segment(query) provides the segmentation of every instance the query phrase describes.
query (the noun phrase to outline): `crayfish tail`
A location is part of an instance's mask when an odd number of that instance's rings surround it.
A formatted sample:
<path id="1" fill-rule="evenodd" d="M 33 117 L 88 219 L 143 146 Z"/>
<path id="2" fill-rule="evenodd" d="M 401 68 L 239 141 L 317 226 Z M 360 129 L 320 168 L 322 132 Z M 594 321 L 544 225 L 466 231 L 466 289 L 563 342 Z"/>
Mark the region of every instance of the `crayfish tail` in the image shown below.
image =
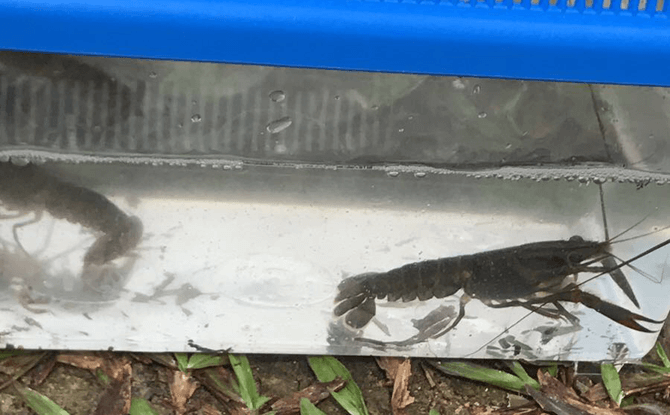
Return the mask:
<path id="1" fill-rule="evenodd" d="M 84 255 L 84 265 L 102 265 L 124 255 L 138 244 L 141 239 L 143 232 L 143 225 L 139 218 L 135 217 L 128 217 L 124 215 L 123 221 L 121 221 L 113 232 L 106 233 L 97 239 Z"/>

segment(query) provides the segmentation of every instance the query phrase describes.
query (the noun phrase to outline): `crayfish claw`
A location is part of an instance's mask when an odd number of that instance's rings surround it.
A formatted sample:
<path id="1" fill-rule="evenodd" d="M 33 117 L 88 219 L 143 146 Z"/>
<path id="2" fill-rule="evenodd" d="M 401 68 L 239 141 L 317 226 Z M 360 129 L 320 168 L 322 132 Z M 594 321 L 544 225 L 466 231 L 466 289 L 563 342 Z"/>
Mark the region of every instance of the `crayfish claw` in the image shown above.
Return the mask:
<path id="1" fill-rule="evenodd" d="M 634 292 L 627 279 L 616 262 L 613 257 L 605 257 L 601 262 L 603 266 L 607 269 L 609 274 L 612 279 L 635 305 L 639 310 L 640 305 L 634 293 Z"/>
<path id="2" fill-rule="evenodd" d="M 660 324 L 665 322 L 662 320 L 655 320 L 633 312 L 624 308 L 603 300 L 592 294 L 575 289 L 574 294 L 573 301 L 582 303 L 583 305 L 596 311 L 614 321 L 624 326 L 634 330 L 646 333 L 654 333 L 660 330 L 651 330 L 639 324 L 638 321 L 647 323 Z"/>

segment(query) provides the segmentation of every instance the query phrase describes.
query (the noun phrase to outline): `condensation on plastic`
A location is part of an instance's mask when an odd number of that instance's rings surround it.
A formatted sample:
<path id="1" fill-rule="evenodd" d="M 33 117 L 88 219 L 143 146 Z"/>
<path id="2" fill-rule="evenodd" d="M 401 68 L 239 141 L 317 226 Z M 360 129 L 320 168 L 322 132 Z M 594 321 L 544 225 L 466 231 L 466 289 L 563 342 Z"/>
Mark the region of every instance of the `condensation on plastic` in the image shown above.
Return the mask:
<path id="1" fill-rule="evenodd" d="M 104 157 L 158 157 L 207 162 L 227 160 L 369 167 L 395 164 L 464 170 L 477 170 L 519 166 L 570 168 L 595 165 L 616 169 L 604 175 L 614 179 L 619 168 L 666 174 L 670 169 L 660 148 L 669 135 L 667 90 L 660 88 L 637 88 L 575 84 L 310 70 L 212 64 L 61 56 L 0 52 L 0 148 L 10 152 L 37 151 Z M 552 177 L 562 173 L 551 171 Z"/>

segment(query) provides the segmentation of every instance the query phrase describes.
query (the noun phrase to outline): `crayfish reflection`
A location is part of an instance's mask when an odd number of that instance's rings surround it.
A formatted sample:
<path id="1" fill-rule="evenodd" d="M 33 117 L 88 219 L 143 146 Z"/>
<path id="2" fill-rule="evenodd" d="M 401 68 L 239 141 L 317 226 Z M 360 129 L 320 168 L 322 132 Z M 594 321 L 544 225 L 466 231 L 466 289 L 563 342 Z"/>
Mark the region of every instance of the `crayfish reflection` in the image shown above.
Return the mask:
<path id="1" fill-rule="evenodd" d="M 578 328 L 580 319 L 565 308 L 563 303 L 581 304 L 622 325 L 638 332 L 651 333 L 657 331 L 652 325 L 663 323 L 622 307 L 583 290 L 575 282 L 576 274 L 587 272 L 602 275 L 608 274 L 638 309 L 639 303 L 621 268 L 641 257 L 670 244 L 670 240 L 666 240 L 632 259 L 618 263 L 610 251 L 610 241 L 602 242 L 587 241 L 578 235 L 566 240 L 543 241 L 479 253 L 411 263 L 386 272 L 361 274 L 344 279 L 339 285 L 335 301 L 334 314 L 339 324 L 350 329 L 352 343 L 382 349 L 389 347 L 404 348 L 441 337 L 455 328 L 466 315 L 466 304 L 475 299 L 491 309 L 521 307 L 548 318 L 566 320 Z M 457 315 L 446 313 L 442 319 L 428 319 L 425 324 L 416 327 L 418 333 L 402 341 L 383 341 L 361 337 L 362 330 L 374 319 L 377 309 L 376 301 L 385 299 L 389 302 L 440 299 L 455 295 L 462 290 Z"/>
<path id="2" fill-rule="evenodd" d="M 43 312 L 41 304 L 57 302 L 95 304 L 116 299 L 131 272 L 137 257 L 133 251 L 141 239 L 143 233 L 141 220 L 126 214 L 105 196 L 90 189 L 74 185 L 59 179 L 40 167 L 30 164 L 22 166 L 0 161 L 0 219 L 13 222 L 11 229 L 12 242 L 7 238 L 0 240 L 0 270 L 3 282 L 26 309 L 35 312 Z M 95 241 L 81 254 L 81 241 L 69 246 L 60 239 L 77 232 L 53 232 L 55 227 L 79 227 L 97 234 Z M 24 232 L 42 236 L 43 248 L 26 248 L 20 239 Z M 46 213 L 52 218 L 37 230 L 33 225 L 41 221 Z M 46 250 L 56 254 L 45 255 Z"/>

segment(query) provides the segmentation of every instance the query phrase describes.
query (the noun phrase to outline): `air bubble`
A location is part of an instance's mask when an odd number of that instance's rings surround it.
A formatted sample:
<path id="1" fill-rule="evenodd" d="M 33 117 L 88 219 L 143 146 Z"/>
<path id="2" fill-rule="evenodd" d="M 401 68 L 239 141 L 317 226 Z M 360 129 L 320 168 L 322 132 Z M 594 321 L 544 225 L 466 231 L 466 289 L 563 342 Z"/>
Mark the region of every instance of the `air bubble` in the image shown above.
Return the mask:
<path id="1" fill-rule="evenodd" d="M 286 116 L 271 122 L 266 126 L 267 131 L 272 134 L 276 134 L 281 132 L 288 128 L 292 123 L 291 117 Z"/>
<path id="2" fill-rule="evenodd" d="M 280 90 L 274 90 L 276 91 L 272 91 L 269 95 L 270 100 L 273 102 L 278 103 L 284 101 L 286 97 L 284 91 Z"/>

